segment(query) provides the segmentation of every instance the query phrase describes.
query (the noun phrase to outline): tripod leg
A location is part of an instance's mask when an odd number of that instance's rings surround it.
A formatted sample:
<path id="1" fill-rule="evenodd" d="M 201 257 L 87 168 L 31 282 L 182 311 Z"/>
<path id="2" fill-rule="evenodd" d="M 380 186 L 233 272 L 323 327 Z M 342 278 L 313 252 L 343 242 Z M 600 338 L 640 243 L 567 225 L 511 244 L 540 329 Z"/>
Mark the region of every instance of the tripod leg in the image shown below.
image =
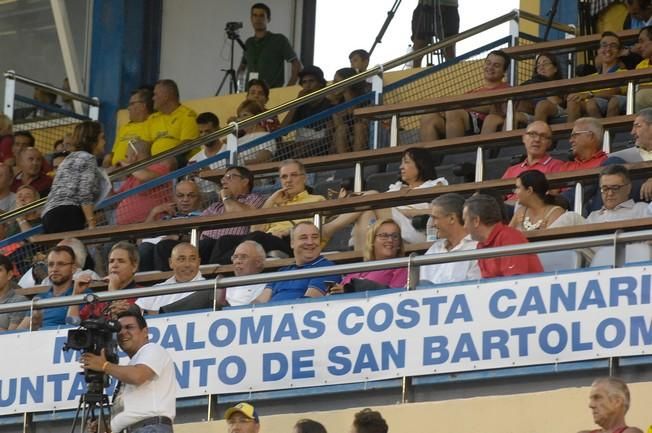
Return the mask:
<path id="1" fill-rule="evenodd" d="M 76 427 L 77 421 L 79 418 L 79 414 L 83 404 L 83 399 L 80 399 L 79 403 L 74 416 L 71 429 L 71 433 L 74 433 Z"/>

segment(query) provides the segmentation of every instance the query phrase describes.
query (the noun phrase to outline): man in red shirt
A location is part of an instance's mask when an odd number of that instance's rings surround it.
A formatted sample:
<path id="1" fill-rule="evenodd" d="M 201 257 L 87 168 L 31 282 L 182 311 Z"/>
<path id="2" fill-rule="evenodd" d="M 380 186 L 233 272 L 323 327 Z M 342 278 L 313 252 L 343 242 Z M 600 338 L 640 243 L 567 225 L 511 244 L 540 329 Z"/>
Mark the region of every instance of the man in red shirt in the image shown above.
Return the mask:
<path id="1" fill-rule="evenodd" d="M 474 134 L 496 132 L 502 125 L 502 120 L 505 114 L 505 104 L 494 104 L 466 109 L 449 110 L 444 113 L 435 113 L 422 116 L 420 124 L 420 135 L 421 141 L 430 141 L 444 137 L 448 138 L 463 137 L 467 131 Z M 489 52 L 483 64 L 483 75 L 484 85 L 466 93 L 470 94 L 494 90 L 510 87 L 507 83 L 503 81 L 510 62 L 508 56 L 500 50 Z M 490 114 L 499 114 L 491 117 L 496 120 L 484 122 L 485 118 Z"/>
<path id="2" fill-rule="evenodd" d="M 493 197 L 479 193 L 466 200 L 463 212 L 464 227 L 470 235 L 472 239 L 478 241 L 477 249 L 519 244 L 528 242 L 524 235 L 519 231 L 503 224 L 501 220 L 501 213 L 497 202 Z M 543 272 L 543 268 L 536 254 L 524 254 L 526 255 L 507 256 L 479 259 L 478 262 L 482 277 L 487 278 L 509 276 Z"/>
<path id="3" fill-rule="evenodd" d="M 601 150 L 604 131 L 602 124 L 597 119 L 589 117 L 585 117 L 576 120 L 572 131 L 570 137 L 571 148 L 574 160 L 564 163 L 560 171 L 571 171 L 599 167 L 607 158 L 607 154 Z"/>

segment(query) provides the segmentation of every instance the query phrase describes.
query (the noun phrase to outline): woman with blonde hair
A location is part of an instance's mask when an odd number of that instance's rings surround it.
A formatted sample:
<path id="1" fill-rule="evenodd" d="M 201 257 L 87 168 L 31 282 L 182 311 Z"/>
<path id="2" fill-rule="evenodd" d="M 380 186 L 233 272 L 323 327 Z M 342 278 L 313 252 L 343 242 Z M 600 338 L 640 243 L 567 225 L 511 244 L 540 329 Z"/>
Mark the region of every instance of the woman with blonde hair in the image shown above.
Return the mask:
<path id="1" fill-rule="evenodd" d="M 401 234 L 401 227 L 392 219 L 383 219 L 374 223 L 368 230 L 363 255 L 364 261 L 385 260 L 404 256 L 404 243 Z M 340 283 L 331 287 L 329 293 L 333 294 L 354 291 L 359 291 L 364 284 L 358 280 L 364 280 L 376 283 L 375 287 L 398 288 L 404 288 L 407 281 L 407 268 L 392 268 L 379 270 L 358 272 L 346 275 Z"/>

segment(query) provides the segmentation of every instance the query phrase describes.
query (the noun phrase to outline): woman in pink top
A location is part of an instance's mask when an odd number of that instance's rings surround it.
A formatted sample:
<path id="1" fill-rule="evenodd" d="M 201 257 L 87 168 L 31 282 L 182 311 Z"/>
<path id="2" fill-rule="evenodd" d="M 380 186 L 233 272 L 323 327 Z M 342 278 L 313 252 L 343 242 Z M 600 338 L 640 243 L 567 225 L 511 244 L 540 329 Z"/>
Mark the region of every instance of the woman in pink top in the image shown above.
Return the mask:
<path id="1" fill-rule="evenodd" d="M 364 252 L 364 261 L 382 260 L 400 257 L 404 255 L 404 246 L 399 225 L 393 219 L 384 219 L 374 223 L 372 227 L 368 230 Z M 364 279 L 373 281 L 381 285 L 391 288 L 404 288 L 407 281 L 407 268 L 395 268 L 393 269 L 387 269 L 354 273 L 346 275 L 339 284 L 333 285 L 329 291 L 330 294 L 341 293 L 352 290 L 345 290 L 345 286 L 351 283 L 353 279 Z"/>

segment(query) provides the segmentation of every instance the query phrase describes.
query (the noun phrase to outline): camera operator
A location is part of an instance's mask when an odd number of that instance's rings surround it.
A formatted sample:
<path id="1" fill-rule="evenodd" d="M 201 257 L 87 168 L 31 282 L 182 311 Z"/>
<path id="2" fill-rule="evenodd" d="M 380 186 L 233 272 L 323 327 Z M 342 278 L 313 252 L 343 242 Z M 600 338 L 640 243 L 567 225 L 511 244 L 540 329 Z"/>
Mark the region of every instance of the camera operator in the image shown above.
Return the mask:
<path id="1" fill-rule="evenodd" d="M 284 35 L 267 31 L 267 25 L 271 19 L 271 12 L 269 7 L 262 3 L 257 3 L 251 6 L 251 23 L 254 30 L 254 36 L 247 39 L 245 43 L 245 52 L 238 70 L 239 76 L 247 71 L 246 83 L 255 78 L 263 80 L 272 88 L 283 87 L 285 83 L 285 68 L 284 61 L 290 62 L 292 67 L 291 76 L 286 85 L 292 85 L 296 84 L 302 65 L 288 40 Z"/>
<path id="2" fill-rule="evenodd" d="M 106 360 L 104 348 L 99 356 L 89 352 L 83 354 L 80 359 L 83 368 L 112 376 L 120 381 L 116 387 L 111 413 L 111 432 L 125 431 L 129 433 L 169 433 L 173 431 L 172 424 L 176 411 L 176 389 L 174 364 L 168 352 L 159 345 L 149 342 L 147 323 L 142 315 L 133 311 L 126 311 L 117 315 L 122 328 L 118 335 L 118 345 L 130 358 L 128 365 L 121 366 Z"/>

